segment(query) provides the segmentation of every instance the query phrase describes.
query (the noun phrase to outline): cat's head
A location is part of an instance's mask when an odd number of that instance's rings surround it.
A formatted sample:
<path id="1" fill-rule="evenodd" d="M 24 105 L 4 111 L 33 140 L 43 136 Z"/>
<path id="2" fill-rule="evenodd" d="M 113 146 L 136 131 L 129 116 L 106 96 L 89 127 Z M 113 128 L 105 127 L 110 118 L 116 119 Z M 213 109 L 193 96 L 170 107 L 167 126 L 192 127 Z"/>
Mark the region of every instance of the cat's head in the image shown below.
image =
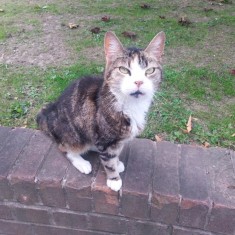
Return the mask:
<path id="1" fill-rule="evenodd" d="M 105 77 L 105 82 L 109 84 L 111 91 L 117 96 L 126 98 L 129 97 L 136 99 L 152 98 L 153 94 L 158 88 L 162 78 L 161 58 L 163 54 L 165 42 L 165 36 L 164 32 L 158 33 L 144 50 L 136 48 L 124 48 L 119 40 L 115 34 L 111 32 L 107 32 L 105 36 L 104 44 L 106 60 Z"/>

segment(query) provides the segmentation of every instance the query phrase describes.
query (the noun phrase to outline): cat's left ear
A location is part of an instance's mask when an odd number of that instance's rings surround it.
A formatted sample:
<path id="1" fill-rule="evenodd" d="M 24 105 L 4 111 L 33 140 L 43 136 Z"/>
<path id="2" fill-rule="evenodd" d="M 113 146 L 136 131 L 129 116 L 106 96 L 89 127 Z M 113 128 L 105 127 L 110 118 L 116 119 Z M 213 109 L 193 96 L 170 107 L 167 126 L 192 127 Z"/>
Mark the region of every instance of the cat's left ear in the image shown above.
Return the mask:
<path id="1" fill-rule="evenodd" d="M 163 55 L 165 43 L 165 33 L 163 32 L 159 32 L 152 40 L 149 44 L 145 50 L 145 52 L 149 54 L 151 56 L 157 59 L 157 60 L 161 60 L 162 55 Z"/>
<path id="2" fill-rule="evenodd" d="M 104 41 L 104 45 L 106 60 L 108 63 L 115 60 L 119 55 L 123 54 L 124 50 L 124 49 L 121 43 L 117 37 L 113 32 L 107 32 L 105 35 Z"/>

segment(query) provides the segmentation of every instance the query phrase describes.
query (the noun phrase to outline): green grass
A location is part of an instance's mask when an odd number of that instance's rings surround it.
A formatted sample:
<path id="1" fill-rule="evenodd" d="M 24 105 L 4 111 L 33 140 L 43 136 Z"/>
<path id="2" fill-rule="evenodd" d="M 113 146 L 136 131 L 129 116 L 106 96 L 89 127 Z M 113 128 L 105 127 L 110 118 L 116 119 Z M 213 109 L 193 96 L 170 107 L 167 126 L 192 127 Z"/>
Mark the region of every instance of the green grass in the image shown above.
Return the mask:
<path id="1" fill-rule="evenodd" d="M 153 139 L 156 134 L 162 136 L 167 140 L 183 143 L 203 143 L 207 142 L 214 145 L 234 148 L 234 138 L 233 136 L 235 128 L 235 102 L 227 103 L 223 101 L 234 100 L 235 94 L 235 78 L 228 74 L 219 74 L 208 71 L 204 68 L 191 68 L 193 67 L 177 71 L 169 68 L 165 70 L 165 78 L 160 92 L 156 95 L 154 104 L 149 114 L 148 125 L 142 136 Z M 193 130 L 188 134 L 185 133 L 187 121 L 191 114 L 193 118 Z"/>
<path id="2" fill-rule="evenodd" d="M 151 7 L 150 9 L 141 9 L 140 6 L 143 2 L 139 0 L 131 1 L 85 1 L 68 1 L 56 0 L 46 4 L 40 1 L 36 4 L 25 1 L 16 2 L 4 1 L 1 7 L 5 11 L 0 14 L 1 19 L 0 28 L 0 41 L 2 47 L 13 41 L 19 43 L 42 36 L 46 17 L 51 16 L 57 18 L 57 23 L 63 25 L 60 29 L 60 36 L 68 48 L 75 54 L 79 55 L 78 60 L 66 66 L 59 64 L 53 67 L 41 68 L 36 66 L 16 64 L 8 65 L 3 61 L 0 67 L 0 124 L 10 126 L 26 126 L 35 128 L 35 115 L 43 105 L 54 100 L 73 79 L 84 75 L 102 73 L 104 66 L 104 57 L 93 57 L 94 50 L 103 50 L 103 38 L 106 31 L 115 31 L 118 36 L 125 46 L 132 46 L 145 47 L 158 31 L 165 31 L 167 37 L 165 54 L 166 60 L 164 67 L 164 79 L 160 92 L 156 94 L 153 105 L 149 113 L 147 125 L 142 137 L 153 139 L 156 134 L 167 140 L 180 143 L 202 144 L 206 142 L 213 146 L 220 146 L 235 149 L 235 137 L 231 136 L 235 133 L 235 76 L 228 72 L 234 68 L 234 59 L 232 51 L 234 46 L 235 8 L 234 2 L 225 0 L 223 6 L 212 5 L 207 1 L 189 1 L 185 4 L 174 1 L 148 1 Z M 133 31 L 138 35 L 136 40 L 130 40 L 122 35 L 122 31 Z M 189 134 L 185 134 L 186 124 L 191 114 L 193 118 L 193 129 Z M 188 26 L 183 26 L 178 23 L 180 16 L 186 16 L 192 23 Z M 93 36 L 89 30 L 94 27 L 101 27 L 101 33 Z M 66 26 L 70 22 L 79 24 L 79 29 L 71 30 Z M 103 22 L 99 19 L 104 15 L 108 15 L 112 18 L 110 22 Z M 203 8 L 214 8 L 207 12 Z M 163 15 L 165 19 L 158 17 Z"/>
<path id="3" fill-rule="evenodd" d="M 0 41 L 6 39 L 6 32 L 4 26 L 0 25 Z"/>

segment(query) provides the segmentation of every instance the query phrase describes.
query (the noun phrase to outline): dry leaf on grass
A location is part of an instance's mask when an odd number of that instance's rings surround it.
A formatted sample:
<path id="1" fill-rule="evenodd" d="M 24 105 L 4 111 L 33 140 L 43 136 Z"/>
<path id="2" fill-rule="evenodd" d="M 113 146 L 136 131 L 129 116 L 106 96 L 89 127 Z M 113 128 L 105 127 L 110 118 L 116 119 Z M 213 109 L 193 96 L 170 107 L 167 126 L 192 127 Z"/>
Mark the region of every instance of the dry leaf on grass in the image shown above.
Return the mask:
<path id="1" fill-rule="evenodd" d="M 109 22 L 110 20 L 110 16 L 104 16 L 100 19 L 105 22 Z"/>
<path id="2" fill-rule="evenodd" d="M 181 17 L 180 18 L 178 21 L 179 24 L 183 26 L 188 26 L 192 23 L 191 22 L 187 17 L 183 16 Z"/>
<path id="3" fill-rule="evenodd" d="M 213 11 L 213 9 L 211 8 L 204 8 L 204 11 L 207 12 Z"/>
<path id="4" fill-rule="evenodd" d="M 187 124 L 187 129 L 188 133 L 190 133 L 192 129 L 192 118 L 190 114 Z"/>
<path id="5" fill-rule="evenodd" d="M 205 146 L 206 148 L 210 147 L 210 144 L 208 142 L 204 142 L 203 146 L 204 144 L 204 148 Z"/>
<path id="6" fill-rule="evenodd" d="M 143 3 L 145 4 L 141 4 L 140 7 L 143 9 L 149 9 L 151 6 L 149 4 Z"/>
<path id="7" fill-rule="evenodd" d="M 4 9 L 0 9 L 0 12 L 4 12 Z"/>
<path id="8" fill-rule="evenodd" d="M 162 138 L 160 136 L 156 135 L 155 134 L 155 139 L 157 142 L 161 142 L 162 140 Z"/>
<path id="9" fill-rule="evenodd" d="M 98 34 L 100 32 L 100 28 L 99 27 L 95 27 L 90 30 L 93 34 Z"/>
<path id="10" fill-rule="evenodd" d="M 182 133 L 189 134 L 191 132 L 192 128 L 192 117 L 190 114 L 188 121 L 186 125 L 186 130 L 184 129 L 180 129 L 184 132 Z"/>
<path id="11" fill-rule="evenodd" d="M 68 25 L 70 29 L 75 29 L 79 27 L 79 25 L 78 24 L 70 23 Z"/>
<path id="12" fill-rule="evenodd" d="M 230 136 L 235 137 L 235 133 Z"/>
<path id="13" fill-rule="evenodd" d="M 126 37 L 130 38 L 131 39 L 135 39 L 137 36 L 137 34 L 133 32 L 129 31 L 125 31 L 121 33 Z"/>

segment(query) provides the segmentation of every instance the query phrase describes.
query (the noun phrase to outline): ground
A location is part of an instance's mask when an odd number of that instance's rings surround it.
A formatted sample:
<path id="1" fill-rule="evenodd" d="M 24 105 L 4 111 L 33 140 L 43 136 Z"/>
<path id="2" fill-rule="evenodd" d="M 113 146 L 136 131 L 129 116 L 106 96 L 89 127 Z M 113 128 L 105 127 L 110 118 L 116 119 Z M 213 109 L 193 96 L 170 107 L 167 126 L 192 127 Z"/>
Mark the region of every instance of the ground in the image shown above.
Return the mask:
<path id="1" fill-rule="evenodd" d="M 167 37 L 164 60 L 164 80 L 161 91 L 156 95 L 154 104 L 149 114 L 149 120 L 143 137 L 154 139 L 156 134 L 164 139 L 182 143 L 206 144 L 235 148 L 235 97 L 235 78 L 232 74 L 234 70 L 235 53 L 234 48 L 235 5 L 233 1 L 224 0 L 204 1 L 183 0 L 179 1 L 147 1 L 150 7 L 146 9 L 141 8 L 142 1 L 89 1 L 65 1 L 60 0 L 38 1 L 12 1 L 0 0 L 0 56 L 1 82 L 0 93 L 0 124 L 11 126 L 26 126 L 35 128 L 35 115 L 44 104 L 55 99 L 70 81 L 80 76 L 91 73 L 102 73 L 104 66 L 103 41 L 104 33 L 109 30 L 115 31 L 124 45 L 131 46 L 145 47 L 157 32 L 164 30 Z M 193 128 L 189 135 L 185 133 L 187 120 L 191 113 L 193 120 Z M 137 35 L 136 41 L 122 36 L 122 31 L 134 31 Z M 94 27 L 100 27 L 100 34 L 93 34 L 89 31 Z M 110 16 L 110 22 L 101 22 L 101 17 L 105 15 Z M 79 24 L 77 28 L 73 29 L 68 28 L 69 23 Z"/>

